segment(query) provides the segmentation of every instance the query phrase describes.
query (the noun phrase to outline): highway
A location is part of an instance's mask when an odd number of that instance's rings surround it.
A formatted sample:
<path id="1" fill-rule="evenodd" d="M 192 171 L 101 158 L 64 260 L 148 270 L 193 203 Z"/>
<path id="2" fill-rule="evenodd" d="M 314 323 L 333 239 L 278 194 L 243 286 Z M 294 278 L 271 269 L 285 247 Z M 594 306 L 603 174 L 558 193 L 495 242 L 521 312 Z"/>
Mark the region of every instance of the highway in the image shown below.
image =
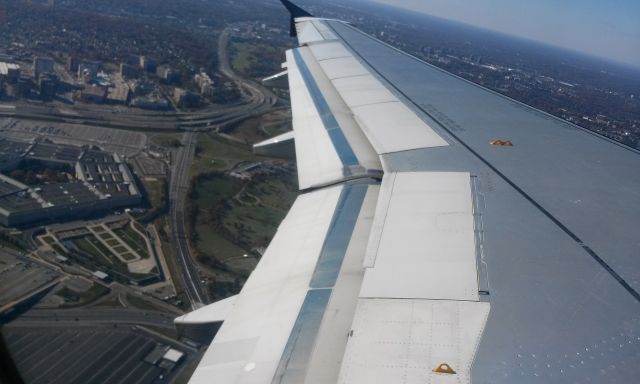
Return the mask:
<path id="1" fill-rule="evenodd" d="M 192 112 L 168 111 L 170 112 L 137 110 L 129 109 L 124 112 L 115 112 L 113 107 L 94 105 L 53 106 L 49 104 L 21 101 L 11 105 L 3 105 L 0 109 L 0 117 L 8 117 L 40 121 L 88 125 L 111 128 L 153 131 L 181 130 L 200 131 L 207 131 L 242 120 L 250 116 L 266 112 L 277 103 L 277 96 L 267 89 L 256 83 L 245 79 L 238 75 L 232 70 L 229 60 L 227 51 L 231 28 L 226 28 L 220 33 L 218 46 L 219 66 L 219 71 L 238 85 L 243 96 L 243 101 L 223 106 L 211 106 Z"/>
<path id="2" fill-rule="evenodd" d="M 87 309 L 32 309 L 19 316 L 19 321 L 12 323 L 17 325 L 24 326 L 45 325 L 73 323 L 79 325 L 102 324 L 126 324 L 155 326 L 167 328 L 173 328 L 173 322 L 174 314 L 148 310 L 134 309 L 124 309 L 91 307 Z"/>
<path id="3" fill-rule="evenodd" d="M 174 252 L 182 274 L 181 279 L 192 309 L 197 309 L 208 302 L 206 293 L 201 286 L 198 270 L 191 253 L 188 235 L 186 231 L 184 205 L 186 195 L 189 185 L 189 171 L 195 153 L 196 139 L 196 132 L 185 132 L 182 139 L 182 145 L 178 151 L 171 176 L 169 194 L 171 233 L 171 242 L 174 247 Z"/>
<path id="4" fill-rule="evenodd" d="M 206 291 L 201 285 L 198 267 L 192 256 L 185 221 L 184 203 L 190 180 L 190 168 L 194 158 L 198 132 L 214 131 L 247 118 L 265 113 L 273 109 L 279 99 L 275 94 L 261 85 L 238 75 L 231 68 L 228 52 L 231 28 L 227 28 L 220 32 L 218 40 L 218 54 L 219 72 L 234 82 L 241 92 L 243 101 L 223 106 L 212 106 L 193 112 L 166 112 L 135 110 L 125 108 L 91 105 L 53 106 L 49 104 L 22 101 L 10 106 L 3 105 L 0 109 L 0 117 L 75 124 L 141 131 L 184 131 L 182 145 L 178 150 L 172 169 L 169 188 L 169 219 L 171 230 L 170 238 L 180 271 L 185 292 L 192 308 L 196 309 L 209 302 Z"/>
<path id="5" fill-rule="evenodd" d="M 186 231 L 185 200 L 189 185 L 190 167 L 193 161 L 197 139 L 197 129 L 185 131 L 182 138 L 182 145 L 179 149 L 173 166 L 169 189 L 170 207 L 171 241 L 174 246 L 175 255 L 180 266 L 184 288 L 192 308 L 196 309 L 208 303 L 207 291 L 201 285 L 197 265 L 193 259 L 191 252 L 188 235 Z M 271 91 L 236 74 L 231 68 L 228 55 L 228 45 L 231 29 L 227 28 L 220 34 L 218 43 L 219 71 L 237 84 L 241 90 L 248 103 L 241 107 L 233 107 L 233 111 L 224 116 L 228 119 L 222 123 L 218 122 L 219 125 L 228 124 L 268 111 L 277 103 L 277 97 Z"/>

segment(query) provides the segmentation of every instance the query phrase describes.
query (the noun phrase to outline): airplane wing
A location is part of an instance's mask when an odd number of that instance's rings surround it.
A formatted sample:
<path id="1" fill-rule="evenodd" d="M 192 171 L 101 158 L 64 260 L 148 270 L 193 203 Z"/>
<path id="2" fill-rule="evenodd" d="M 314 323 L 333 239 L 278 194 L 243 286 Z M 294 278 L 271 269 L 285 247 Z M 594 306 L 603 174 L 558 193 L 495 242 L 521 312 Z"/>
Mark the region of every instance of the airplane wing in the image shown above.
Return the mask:
<path id="1" fill-rule="evenodd" d="M 635 382 L 640 375 L 640 157 L 639 152 L 440 70 L 375 39 L 345 22 L 316 18 L 285 0 L 300 47 L 286 51 L 286 65 L 291 96 L 295 148 L 301 193 L 242 291 L 229 303 L 202 308 L 197 319 L 214 319 L 222 324 L 190 382 L 197 383 L 500 383 Z M 269 143 L 257 146 L 268 152 Z M 190 323 L 183 317 L 177 323 Z"/>

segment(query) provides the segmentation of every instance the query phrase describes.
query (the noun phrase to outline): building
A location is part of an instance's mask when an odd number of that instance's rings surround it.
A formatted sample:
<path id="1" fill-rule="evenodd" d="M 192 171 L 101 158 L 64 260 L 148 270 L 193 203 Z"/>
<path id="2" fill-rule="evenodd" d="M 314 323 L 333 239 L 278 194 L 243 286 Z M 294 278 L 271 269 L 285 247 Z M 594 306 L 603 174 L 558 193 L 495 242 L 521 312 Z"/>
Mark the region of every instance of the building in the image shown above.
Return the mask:
<path id="1" fill-rule="evenodd" d="M 71 73 L 77 73 L 78 71 L 78 67 L 80 62 L 77 57 L 73 56 L 69 56 L 67 59 L 67 70 Z"/>
<path id="2" fill-rule="evenodd" d="M 171 68 L 167 66 L 159 66 L 156 71 L 156 75 L 160 78 L 167 84 L 180 84 L 180 74 Z"/>
<path id="3" fill-rule="evenodd" d="M 54 74 L 50 73 L 41 74 L 38 80 L 39 90 L 41 98 L 45 100 L 51 100 L 55 95 L 58 85 L 59 81 L 58 77 Z"/>
<path id="4" fill-rule="evenodd" d="M 141 56 L 139 62 L 140 68 L 145 71 L 151 73 L 156 73 L 157 67 L 157 61 L 154 59 L 150 57 L 146 56 Z"/>
<path id="5" fill-rule="evenodd" d="M 213 80 L 211 80 L 210 76 L 203 71 L 202 71 L 194 76 L 194 80 L 198 86 L 201 95 L 208 97 L 213 96 L 214 92 L 214 84 Z"/>
<path id="6" fill-rule="evenodd" d="M 13 84 L 9 84 L 8 91 L 8 95 L 18 98 L 22 98 L 28 96 L 31 91 L 34 87 L 33 79 L 24 76 L 20 76 L 17 81 Z"/>
<path id="7" fill-rule="evenodd" d="M 122 77 L 125 78 L 136 78 L 138 75 L 138 68 L 125 63 L 121 63 L 119 72 Z"/>
<path id="8" fill-rule="evenodd" d="M 130 87 L 132 92 L 134 96 L 141 96 L 146 95 L 155 91 L 156 89 L 156 85 L 151 82 L 143 80 L 137 80 L 132 83 Z"/>
<path id="9" fill-rule="evenodd" d="M 143 109 L 154 110 L 167 110 L 170 106 L 168 100 L 158 96 L 150 96 L 148 97 L 137 97 L 132 100 L 130 104 L 131 106 Z"/>
<path id="10" fill-rule="evenodd" d="M 171 348 L 169 348 L 165 353 L 162 358 L 174 364 L 178 364 L 184 357 L 184 353 L 178 350 Z"/>
<path id="11" fill-rule="evenodd" d="M 107 103 L 116 104 L 126 104 L 129 99 L 130 89 L 125 83 L 119 82 L 113 85 L 107 89 L 107 93 L 106 98 Z"/>
<path id="12" fill-rule="evenodd" d="M 175 88 L 174 93 L 174 100 L 177 105 L 181 107 L 191 108 L 192 107 L 197 107 L 201 102 L 200 96 L 192 92 L 179 88 Z"/>
<path id="13" fill-rule="evenodd" d="M 83 82 L 88 83 L 92 82 L 96 77 L 100 69 L 100 62 L 90 61 L 83 61 L 78 64 L 77 76 L 78 80 Z"/>
<path id="14" fill-rule="evenodd" d="M 100 280 L 104 282 L 110 282 L 111 280 L 109 275 L 108 274 L 98 270 L 93 272 L 93 276 Z"/>
<path id="15" fill-rule="evenodd" d="M 84 102 L 91 103 L 95 103 L 99 104 L 104 103 L 106 96 L 106 88 L 98 86 L 87 86 L 81 91 L 80 96 L 80 100 Z"/>
<path id="16" fill-rule="evenodd" d="M 128 65 L 134 67 L 139 67 L 140 65 L 140 56 L 136 55 L 130 55 L 126 58 L 125 63 Z"/>
<path id="17" fill-rule="evenodd" d="M 31 143 L 14 140 L 0 139 L 0 215 L 0 224 L 7 226 L 22 226 L 49 220 L 71 219 L 82 218 L 101 212 L 138 205 L 142 201 L 142 196 L 128 167 L 117 154 L 89 148 L 40 142 Z M 27 185 L 11 177 L 12 171 L 19 167 L 23 161 L 36 161 L 51 167 L 63 165 L 74 171 L 74 181 L 34 185 Z"/>
<path id="18" fill-rule="evenodd" d="M 20 66 L 17 64 L 6 62 L 0 62 L 0 78 L 1 78 L 8 83 L 16 83 L 20 77 L 21 72 L 20 71 Z"/>
<path id="19" fill-rule="evenodd" d="M 33 62 L 34 76 L 37 80 L 41 74 L 48 73 L 54 73 L 54 62 L 52 58 L 46 57 L 39 57 L 35 56 Z"/>

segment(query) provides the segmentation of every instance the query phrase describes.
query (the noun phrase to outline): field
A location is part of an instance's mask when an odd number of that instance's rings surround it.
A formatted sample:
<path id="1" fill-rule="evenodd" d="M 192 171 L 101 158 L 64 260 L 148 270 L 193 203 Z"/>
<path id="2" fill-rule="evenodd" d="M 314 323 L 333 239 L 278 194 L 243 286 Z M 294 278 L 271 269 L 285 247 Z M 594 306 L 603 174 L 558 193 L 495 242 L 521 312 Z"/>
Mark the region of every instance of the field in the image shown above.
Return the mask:
<path id="1" fill-rule="evenodd" d="M 219 137 L 207 134 L 201 134 L 198 138 L 196 149 L 196 155 L 191 170 L 192 177 L 197 175 L 214 171 L 220 171 L 229 169 L 241 162 L 256 160 L 257 156 L 252 153 L 249 146 L 230 142 Z"/>
<path id="2" fill-rule="evenodd" d="M 81 292 L 71 289 L 66 286 L 58 290 L 55 294 L 63 298 L 66 302 L 61 307 L 68 307 L 81 306 L 92 302 L 101 297 L 109 292 L 109 289 L 99 284 L 93 283 L 89 289 Z"/>
<path id="3" fill-rule="evenodd" d="M 297 194 L 294 175 L 281 174 L 257 177 L 250 181 L 245 181 L 219 174 L 199 178 L 192 194 L 195 236 L 195 245 L 206 265 L 208 259 L 213 259 L 214 263 L 209 260 L 209 264 L 219 264 L 245 277 L 254 268 L 260 255 L 256 250 L 266 247 Z"/>
<path id="4" fill-rule="evenodd" d="M 148 178 L 144 180 L 145 190 L 148 196 L 148 201 L 151 207 L 147 212 L 140 216 L 136 217 L 136 219 L 142 222 L 148 222 L 152 221 L 161 215 L 166 212 L 168 203 L 167 200 L 167 181 L 163 178 Z"/>
<path id="5" fill-rule="evenodd" d="M 139 233 L 134 230 L 128 225 L 122 228 L 114 230 L 115 234 L 126 243 L 140 256 L 145 259 L 149 257 L 149 255 L 145 240 L 141 237 Z"/>
<path id="6" fill-rule="evenodd" d="M 158 134 L 156 135 L 150 135 L 150 140 L 152 144 L 169 148 L 177 148 L 181 146 L 180 138 L 181 134 Z"/>
<path id="7" fill-rule="evenodd" d="M 256 78 L 265 77 L 274 74 L 274 68 L 277 69 L 282 59 L 282 49 L 265 44 L 259 44 L 243 41 L 237 41 L 233 40 L 230 45 L 231 51 L 232 66 L 234 70 L 246 76 Z"/>
<path id="8" fill-rule="evenodd" d="M 230 127 L 227 132 L 237 139 L 248 144 L 256 143 L 289 131 L 292 129 L 291 124 L 291 117 L 289 113 L 285 111 L 276 111 L 267 114 L 247 119 Z"/>
<path id="9" fill-rule="evenodd" d="M 116 274 L 125 279 L 138 279 L 146 277 L 150 274 L 157 274 L 155 263 L 151 258 L 151 252 L 148 248 L 145 239 L 146 232 L 143 226 L 132 220 L 125 219 L 112 222 L 107 222 L 87 227 L 82 227 L 73 231 L 74 235 L 62 241 L 65 247 L 69 249 L 76 249 L 86 256 L 84 261 L 76 255 L 75 260 L 91 270 L 103 267 L 108 269 L 107 273 Z M 56 244 L 51 245 L 61 255 L 70 255 Z M 55 233 L 55 236 L 60 237 L 62 233 Z"/>

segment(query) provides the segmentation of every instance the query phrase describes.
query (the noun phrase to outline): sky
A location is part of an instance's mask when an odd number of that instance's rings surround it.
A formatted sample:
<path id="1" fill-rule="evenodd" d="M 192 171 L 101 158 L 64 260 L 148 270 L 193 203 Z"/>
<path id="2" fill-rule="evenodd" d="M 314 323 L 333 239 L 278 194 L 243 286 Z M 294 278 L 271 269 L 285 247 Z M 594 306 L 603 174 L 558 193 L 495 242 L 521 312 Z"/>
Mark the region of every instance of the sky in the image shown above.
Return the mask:
<path id="1" fill-rule="evenodd" d="M 400 7 L 517 36 L 544 42 L 635 66 L 640 68 L 640 0 L 372 0 L 378 2 Z"/>

